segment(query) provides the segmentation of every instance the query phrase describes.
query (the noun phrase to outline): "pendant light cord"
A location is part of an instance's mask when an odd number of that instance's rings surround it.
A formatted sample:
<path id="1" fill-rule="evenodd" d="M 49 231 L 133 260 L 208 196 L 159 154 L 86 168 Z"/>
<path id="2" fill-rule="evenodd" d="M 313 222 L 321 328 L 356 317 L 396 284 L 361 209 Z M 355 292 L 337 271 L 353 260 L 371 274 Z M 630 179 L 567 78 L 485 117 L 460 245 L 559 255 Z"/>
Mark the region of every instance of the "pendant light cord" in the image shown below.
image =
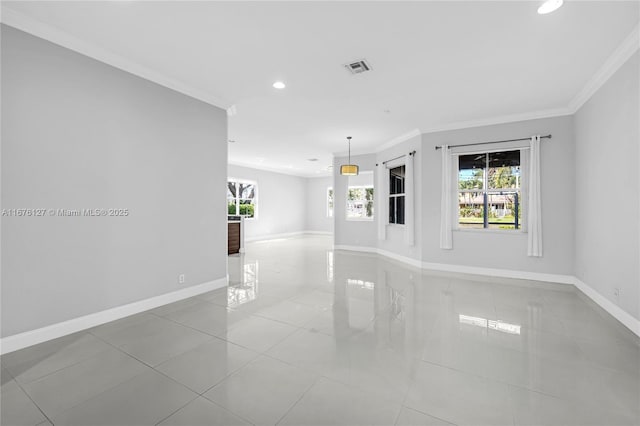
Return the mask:
<path id="1" fill-rule="evenodd" d="M 350 142 L 352 138 L 350 135 L 348 138 L 347 136 L 348 142 L 348 163 L 351 164 L 350 157 Z"/>

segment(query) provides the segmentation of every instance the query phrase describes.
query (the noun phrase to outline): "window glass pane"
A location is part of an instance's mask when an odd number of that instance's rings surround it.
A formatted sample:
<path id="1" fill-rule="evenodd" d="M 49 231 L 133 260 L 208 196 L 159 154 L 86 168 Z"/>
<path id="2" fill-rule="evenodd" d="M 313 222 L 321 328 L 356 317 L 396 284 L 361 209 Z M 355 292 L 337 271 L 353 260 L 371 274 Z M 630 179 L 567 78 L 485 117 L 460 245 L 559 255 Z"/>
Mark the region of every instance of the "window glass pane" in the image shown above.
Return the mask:
<path id="1" fill-rule="evenodd" d="M 486 166 L 486 153 L 478 153 L 480 154 L 459 155 L 459 170 L 463 170 L 484 169 Z"/>
<path id="2" fill-rule="evenodd" d="M 227 185 L 227 200 L 232 199 L 234 199 L 236 196 L 236 183 L 234 182 L 228 182 Z"/>
<path id="3" fill-rule="evenodd" d="M 496 229 L 516 229 L 516 223 L 520 229 L 521 218 L 520 195 L 519 191 L 504 191 L 499 193 L 491 193 L 487 194 L 488 200 L 488 220 L 489 228 Z M 518 219 L 516 222 L 516 214 Z"/>
<path id="4" fill-rule="evenodd" d="M 351 201 L 354 200 L 360 200 L 364 199 L 364 188 L 358 187 L 350 187 L 348 190 L 347 199 Z"/>
<path id="5" fill-rule="evenodd" d="M 366 218 L 365 207 L 365 203 L 360 201 L 347 201 L 347 218 Z"/>
<path id="6" fill-rule="evenodd" d="M 484 228 L 484 194 L 481 192 L 473 192 L 469 191 L 467 192 L 460 192 L 458 197 L 459 201 L 459 227 L 463 229 L 468 228 Z"/>
<path id="7" fill-rule="evenodd" d="M 390 194 L 397 194 L 404 193 L 405 169 L 404 165 L 389 170 L 390 176 Z"/>
<path id="8" fill-rule="evenodd" d="M 365 188 L 365 199 L 368 201 L 373 201 L 374 197 L 374 188 L 372 187 L 367 187 L 369 188 Z"/>
<path id="9" fill-rule="evenodd" d="M 253 200 L 241 200 L 243 199 L 239 200 L 239 213 L 240 215 L 244 215 L 250 218 L 254 217 L 255 210 L 255 206 L 253 204 Z"/>
<path id="10" fill-rule="evenodd" d="M 396 197 L 390 197 L 389 200 L 389 223 L 395 223 L 395 203 Z"/>
<path id="11" fill-rule="evenodd" d="M 239 198 L 250 199 L 255 198 L 255 185 L 246 183 L 239 182 L 241 183 L 238 183 L 239 187 Z"/>
<path id="12" fill-rule="evenodd" d="M 486 162 L 486 154 L 474 154 L 470 155 L 464 155 L 459 157 L 458 189 L 462 190 L 479 189 L 483 189 L 484 173 Z"/>
<path id="13" fill-rule="evenodd" d="M 489 189 L 512 189 L 519 188 L 520 184 L 520 151 L 507 151 L 503 152 L 489 153 L 489 164 L 487 181 Z"/>
<path id="14" fill-rule="evenodd" d="M 398 196 L 400 197 L 396 197 L 396 219 L 397 219 L 396 223 L 399 224 L 404 224 L 405 222 L 405 197 L 403 196 Z"/>
<path id="15" fill-rule="evenodd" d="M 236 213 L 236 183 L 234 182 L 228 182 L 227 185 L 227 197 L 228 211 L 228 215 L 235 215 Z"/>
<path id="16" fill-rule="evenodd" d="M 372 218 L 374 213 L 374 202 L 372 201 L 367 201 L 365 206 L 366 210 L 366 217 L 368 218 Z"/>
<path id="17" fill-rule="evenodd" d="M 329 187 L 327 191 L 327 215 L 328 217 L 332 217 L 333 215 L 334 201 L 334 195 L 333 188 Z"/>

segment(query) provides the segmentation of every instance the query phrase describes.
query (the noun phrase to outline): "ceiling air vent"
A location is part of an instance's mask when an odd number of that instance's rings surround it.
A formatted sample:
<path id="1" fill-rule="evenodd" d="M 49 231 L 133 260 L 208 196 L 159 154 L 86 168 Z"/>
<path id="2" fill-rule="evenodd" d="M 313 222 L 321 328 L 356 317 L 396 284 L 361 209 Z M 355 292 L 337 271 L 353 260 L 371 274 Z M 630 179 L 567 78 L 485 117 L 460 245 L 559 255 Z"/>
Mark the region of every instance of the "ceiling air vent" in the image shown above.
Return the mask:
<path id="1" fill-rule="evenodd" d="M 363 59 L 358 61 L 352 62 L 345 65 L 346 68 L 353 74 L 357 74 L 372 70 L 370 64 L 366 62 L 367 61 Z"/>

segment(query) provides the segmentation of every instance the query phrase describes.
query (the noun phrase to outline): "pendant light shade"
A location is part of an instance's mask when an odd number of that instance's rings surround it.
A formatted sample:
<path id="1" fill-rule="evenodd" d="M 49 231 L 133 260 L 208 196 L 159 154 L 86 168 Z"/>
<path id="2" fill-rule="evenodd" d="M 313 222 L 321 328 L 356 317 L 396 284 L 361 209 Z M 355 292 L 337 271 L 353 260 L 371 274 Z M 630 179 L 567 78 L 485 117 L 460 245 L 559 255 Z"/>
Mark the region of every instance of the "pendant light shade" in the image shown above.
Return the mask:
<path id="1" fill-rule="evenodd" d="M 358 175 L 359 171 L 359 167 L 356 165 L 349 164 L 345 165 L 341 165 L 340 171 L 341 175 L 349 176 L 353 176 Z"/>
<path id="2" fill-rule="evenodd" d="M 352 138 L 350 135 L 348 138 L 347 136 L 349 150 L 348 159 L 348 164 L 344 165 L 341 165 L 340 170 L 340 174 L 346 176 L 355 176 L 359 174 L 359 169 L 358 165 L 352 164 L 351 165 L 350 156 L 350 142 Z"/>

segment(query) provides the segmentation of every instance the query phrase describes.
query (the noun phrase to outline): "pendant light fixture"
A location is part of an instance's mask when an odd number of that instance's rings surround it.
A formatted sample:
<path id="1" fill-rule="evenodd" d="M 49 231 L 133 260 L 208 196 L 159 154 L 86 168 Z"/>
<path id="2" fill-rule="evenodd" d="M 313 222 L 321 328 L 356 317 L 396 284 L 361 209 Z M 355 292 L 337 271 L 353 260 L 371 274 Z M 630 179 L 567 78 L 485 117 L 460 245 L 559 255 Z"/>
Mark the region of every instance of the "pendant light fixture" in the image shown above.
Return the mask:
<path id="1" fill-rule="evenodd" d="M 348 137 L 347 137 L 349 149 L 348 160 L 348 164 L 344 165 L 341 165 L 340 170 L 340 174 L 346 176 L 354 176 L 358 175 L 359 171 L 359 169 L 358 165 L 351 164 L 350 157 L 350 144 L 352 137 L 350 136 Z"/>

